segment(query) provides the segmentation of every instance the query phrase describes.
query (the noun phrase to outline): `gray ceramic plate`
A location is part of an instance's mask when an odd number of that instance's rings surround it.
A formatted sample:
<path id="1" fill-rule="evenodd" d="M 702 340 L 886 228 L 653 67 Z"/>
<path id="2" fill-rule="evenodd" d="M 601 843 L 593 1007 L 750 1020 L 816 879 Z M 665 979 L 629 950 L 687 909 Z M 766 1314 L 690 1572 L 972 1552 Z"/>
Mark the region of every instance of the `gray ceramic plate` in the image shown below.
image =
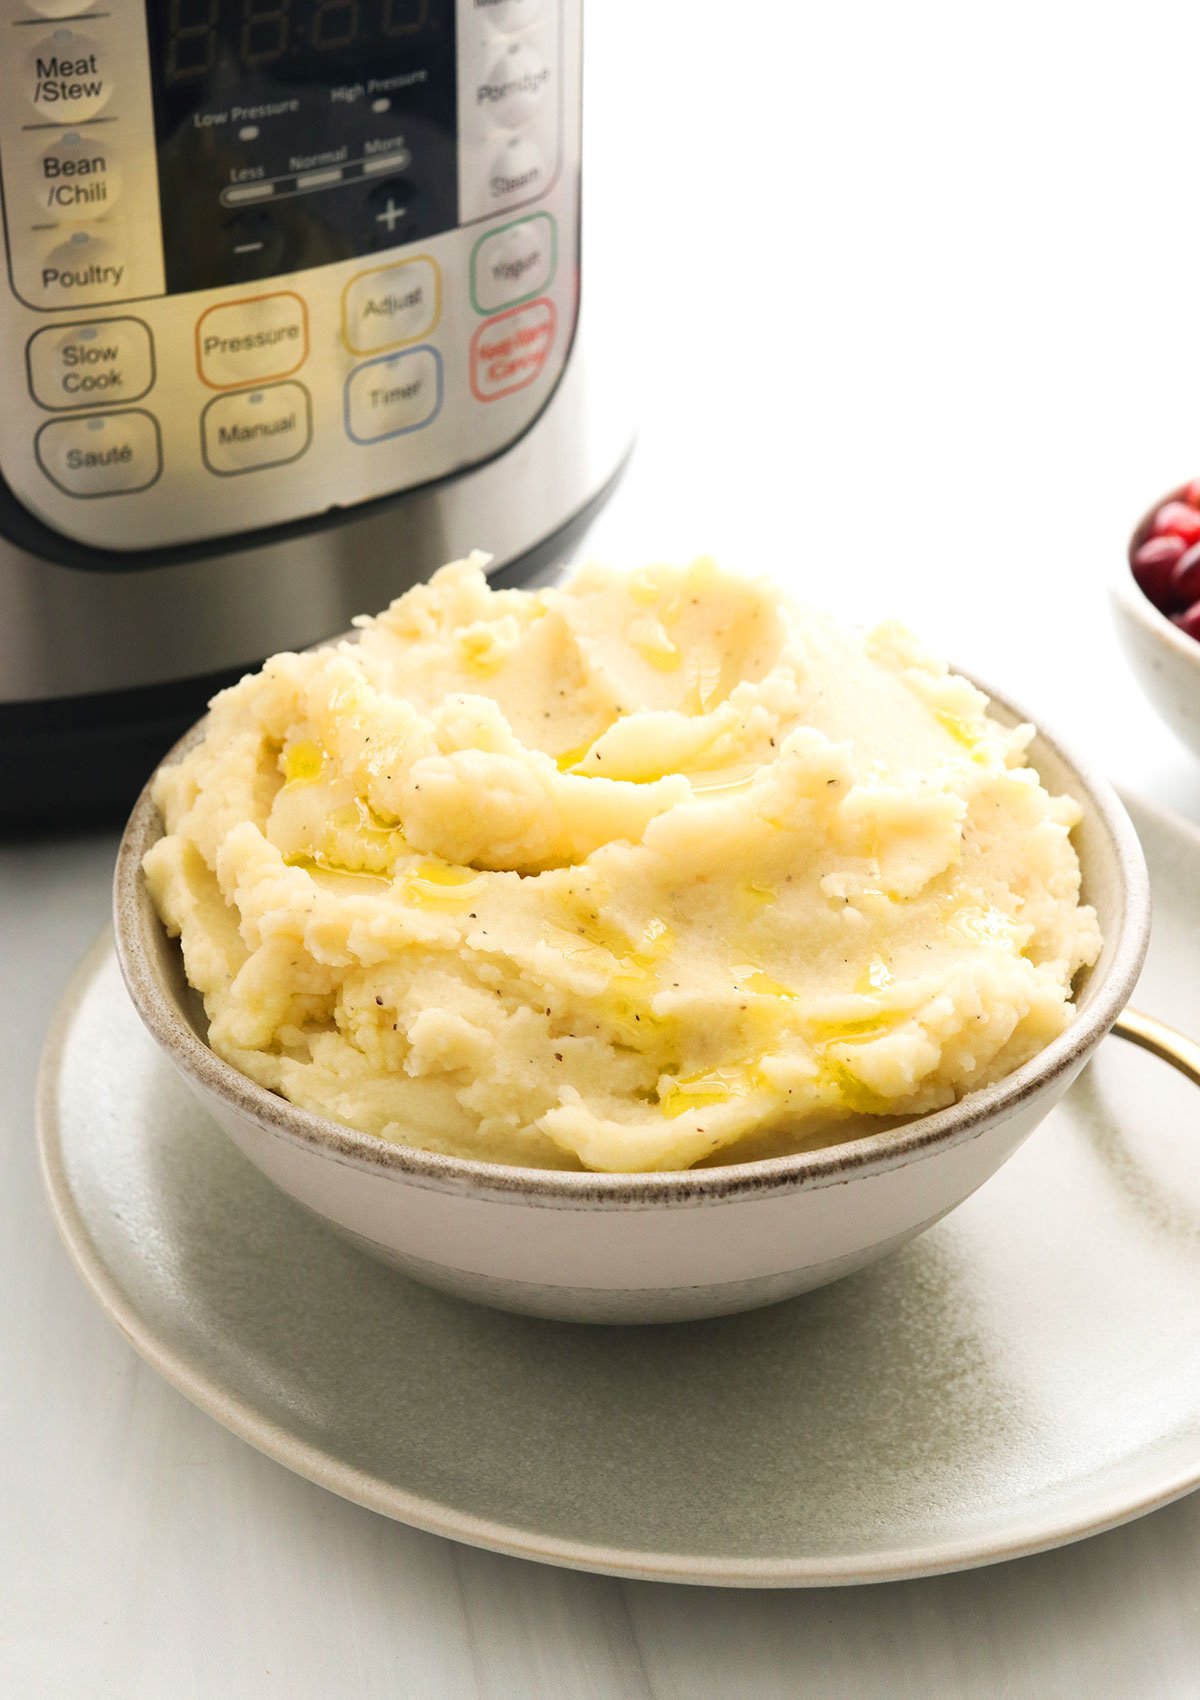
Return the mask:
<path id="1" fill-rule="evenodd" d="M 140 1352 L 197 1404 L 272 1457 L 347 1498 L 428 1530 L 525 1557 L 631 1576 L 738 1585 L 817 1585 L 915 1576 L 1007 1558 L 1091 1534 L 1162 1504 L 1200 1484 L 1200 1362 L 1193 1323 L 1200 1305 L 1200 1093 L 1162 1063 L 1113 1039 L 1029 1143 L 979 1193 L 923 1238 L 868 1270 L 800 1299 L 749 1315 L 672 1327 L 593 1329 L 490 1312 L 424 1289 L 352 1249 L 272 1188 L 210 1122 L 138 1024 L 106 939 L 88 957 L 60 1013 L 43 1061 L 39 1128 L 50 1201 L 66 1243 L 93 1292 Z M 1132 810 L 1150 862 L 1158 913 L 1138 1004 L 1184 1029 L 1200 1027 L 1200 835 L 1140 806 Z"/>

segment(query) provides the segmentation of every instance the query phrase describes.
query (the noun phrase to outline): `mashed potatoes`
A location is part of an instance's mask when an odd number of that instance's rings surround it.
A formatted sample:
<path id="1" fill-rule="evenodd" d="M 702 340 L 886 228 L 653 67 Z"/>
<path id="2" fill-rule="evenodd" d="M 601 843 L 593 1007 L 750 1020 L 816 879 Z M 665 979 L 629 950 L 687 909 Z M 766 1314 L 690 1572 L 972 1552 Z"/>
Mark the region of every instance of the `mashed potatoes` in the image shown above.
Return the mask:
<path id="1" fill-rule="evenodd" d="M 297 1104 L 388 1140 L 495 1162 L 619 1171 L 676 1168 L 828 1143 L 947 1103 L 1025 1062 L 1068 1024 L 1073 975 L 1100 950 L 1095 913 L 1079 903 L 1080 869 L 1069 835 L 1081 812 L 1069 797 L 1051 797 L 1022 758 L 1032 729 L 1007 730 L 986 714 L 986 699 L 890 624 L 865 635 L 786 602 L 769 582 L 731 577 L 707 561 L 624 574 L 589 565 L 560 590 L 491 592 L 479 556 L 447 567 L 335 648 L 278 656 L 215 700 L 203 742 L 155 781 L 166 833 L 144 859 L 148 885 L 210 1015 L 210 1046 L 236 1068 Z"/>

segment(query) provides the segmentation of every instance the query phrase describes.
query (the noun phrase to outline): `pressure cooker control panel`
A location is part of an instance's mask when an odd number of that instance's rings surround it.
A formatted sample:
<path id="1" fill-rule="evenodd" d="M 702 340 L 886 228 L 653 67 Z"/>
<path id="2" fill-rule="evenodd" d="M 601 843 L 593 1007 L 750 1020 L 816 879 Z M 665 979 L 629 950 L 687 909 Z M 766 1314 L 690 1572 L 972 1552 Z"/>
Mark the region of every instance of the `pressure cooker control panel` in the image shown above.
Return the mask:
<path id="1" fill-rule="evenodd" d="M 0 286 L 0 475 L 22 505 L 65 536 L 107 550 L 162 548 L 303 518 L 429 482 L 489 458 L 515 441 L 544 407 L 568 357 L 578 302 L 580 0 L 0 0 L 0 157 L 7 278 Z"/>

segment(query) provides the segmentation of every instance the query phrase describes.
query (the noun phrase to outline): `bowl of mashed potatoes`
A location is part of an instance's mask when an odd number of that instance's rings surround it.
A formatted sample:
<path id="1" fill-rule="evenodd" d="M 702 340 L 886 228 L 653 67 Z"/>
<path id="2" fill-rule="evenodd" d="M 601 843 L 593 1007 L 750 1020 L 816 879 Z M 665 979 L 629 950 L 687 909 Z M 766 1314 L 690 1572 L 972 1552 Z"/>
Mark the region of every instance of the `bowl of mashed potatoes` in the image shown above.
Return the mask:
<path id="1" fill-rule="evenodd" d="M 491 591 L 480 556 L 452 564 L 341 640 L 300 655 L 281 654 L 215 699 L 207 716 L 157 770 L 126 827 L 115 880 L 118 950 L 129 991 L 147 1027 L 244 1153 L 288 1193 L 372 1252 L 436 1287 L 507 1308 L 588 1321 L 657 1321 L 734 1312 L 824 1284 L 914 1236 L 978 1187 L 1048 1112 L 1120 1013 L 1139 973 L 1150 920 L 1146 872 L 1130 821 L 1109 786 L 1011 707 L 950 670 L 894 623 L 864 633 L 790 601 L 770 580 L 728 574 L 709 561 L 624 572 L 586 565 L 558 589 Z"/>

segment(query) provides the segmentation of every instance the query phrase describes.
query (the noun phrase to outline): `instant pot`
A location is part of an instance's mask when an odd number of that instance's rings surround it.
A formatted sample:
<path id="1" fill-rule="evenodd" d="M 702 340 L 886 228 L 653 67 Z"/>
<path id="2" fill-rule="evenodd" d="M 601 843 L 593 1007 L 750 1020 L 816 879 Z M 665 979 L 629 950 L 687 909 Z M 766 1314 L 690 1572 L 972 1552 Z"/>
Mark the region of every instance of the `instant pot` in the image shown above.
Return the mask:
<path id="1" fill-rule="evenodd" d="M 581 287 L 581 0 L 0 0 L 0 144 L 6 277 L 0 288 L 0 736 L 5 755 L 0 803 L 9 821 L 127 802 L 152 763 L 213 692 L 270 652 L 322 639 L 473 546 L 491 550 L 498 576 L 523 580 L 562 557 L 616 477 L 630 440 L 618 402 L 619 349 L 600 347 L 606 304 Z"/>

